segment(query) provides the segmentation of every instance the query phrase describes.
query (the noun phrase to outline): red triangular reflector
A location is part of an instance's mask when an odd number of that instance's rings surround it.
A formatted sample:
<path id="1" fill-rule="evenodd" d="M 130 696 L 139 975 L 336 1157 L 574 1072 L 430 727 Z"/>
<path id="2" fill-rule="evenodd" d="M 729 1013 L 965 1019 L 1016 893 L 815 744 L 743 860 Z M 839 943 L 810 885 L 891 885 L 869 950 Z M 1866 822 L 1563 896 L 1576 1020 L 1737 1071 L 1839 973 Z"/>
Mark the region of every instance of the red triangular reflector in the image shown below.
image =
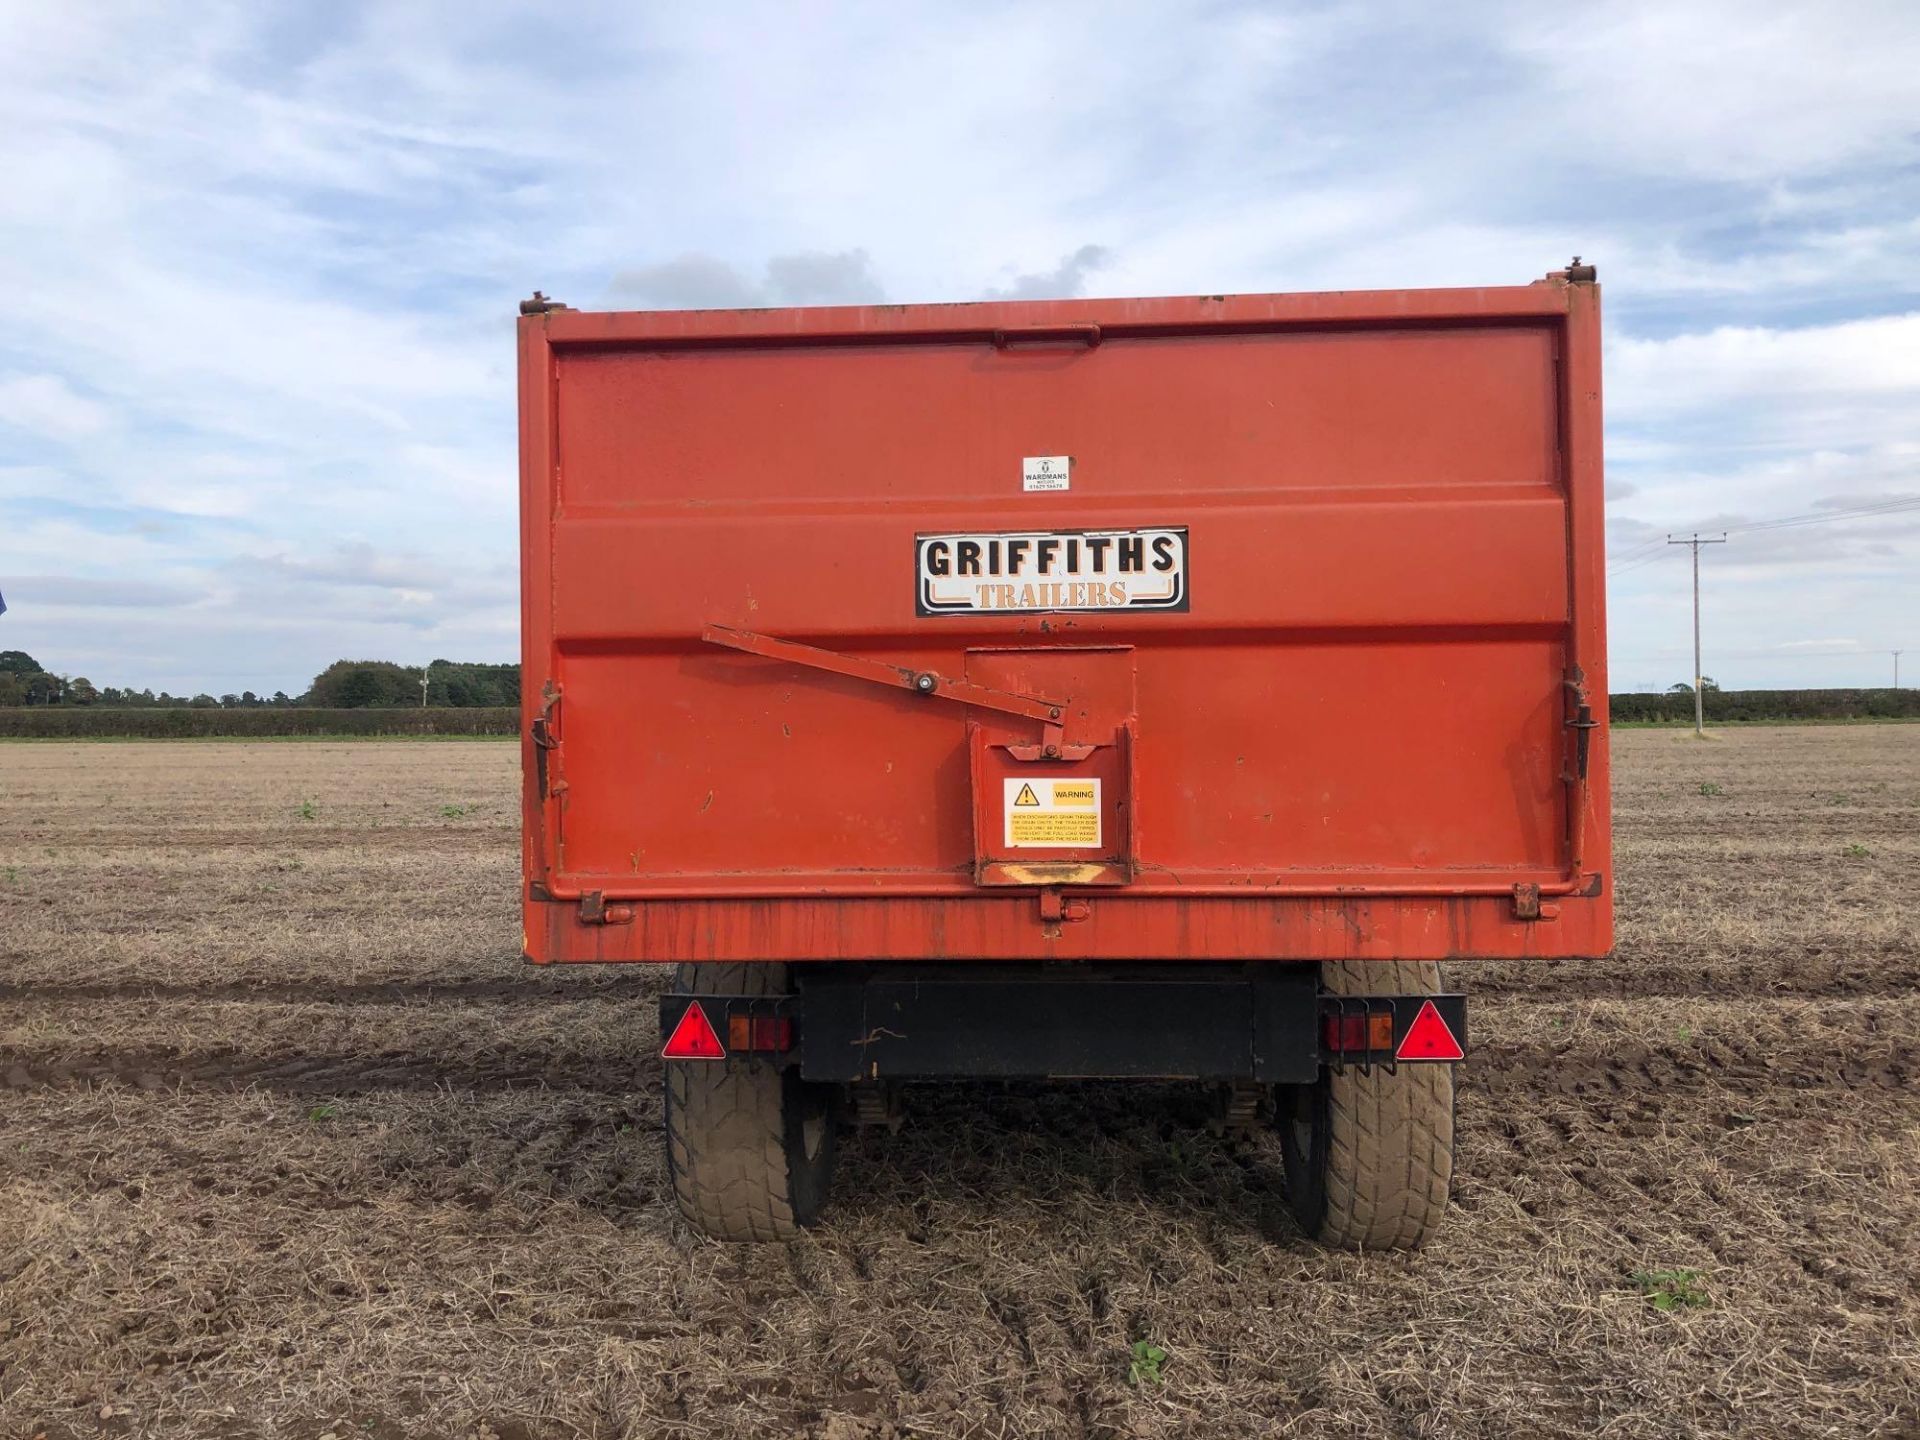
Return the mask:
<path id="1" fill-rule="evenodd" d="M 719 1060 L 725 1058 L 725 1049 L 698 1001 L 688 1005 L 662 1049 L 662 1058 L 678 1060 Z"/>
<path id="2" fill-rule="evenodd" d="M 1464 1058 L 1463 1048 L 1431 1000 L 1425 1000 L 1395 1053 L 1395 1060 L 1438 1061 L 1458 1061 Z"/>

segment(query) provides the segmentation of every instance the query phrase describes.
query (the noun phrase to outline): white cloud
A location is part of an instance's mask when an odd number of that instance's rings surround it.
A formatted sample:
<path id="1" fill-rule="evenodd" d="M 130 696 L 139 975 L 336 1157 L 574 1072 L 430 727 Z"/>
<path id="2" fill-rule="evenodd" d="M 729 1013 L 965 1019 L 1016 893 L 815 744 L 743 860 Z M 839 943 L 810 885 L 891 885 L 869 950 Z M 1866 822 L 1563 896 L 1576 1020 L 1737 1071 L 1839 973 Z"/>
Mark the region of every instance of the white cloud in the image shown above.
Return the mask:
<path id="1" fill-rule="evenodd" d="M 1085 244 L 1063 257 L 1057 265 L 1045 270 L 1016 275 L 1006 284 L 989 290 L 985 298 L 999 300 L 1018 300 L 1068 298 L 1083 295 L 1091 275 L 1106 268 L 1113 258 L 1109 248 L 1096 244 Z"/>
<path id="2" fill-rule="evenodd" d="M 1658 340 L 1618 337 L 1611 344 L 1607 382 L 1610 399 L 1640 420 L 1743 402 L 1765 402 L 1770 409 L 1781 405 L 1812 404 L 1827 407 L 1837 400 L 1875 408 L 1892 399 L 1909 407 L 1920 398 L 1920 312 L 1791 329 L 1730 326 Z"/>
<path id="3" fill-rule="evenodd" d="M 1855 213 L 1881 197 L 1856 193 L 1845 197 L 1839 210 L 1808 208 L 1799 222 L 1782 223 L 1785 213 L 1769 213 L 1757 247 L 1735 258 L 1716 252 L 1712 239 L 1682 240 L 1673 236 L 1617 234 L 1606 245 L 1610 269 L 1630 277 L 1636 293 L 1704 299 L 1734 298 L 1752 304 L 1784 303 L 1810 294 L 1836 294 L 1876 304 L 1905 292 L 1920 254 L 1920 218 L 1848 222 L 1848 208 Z M 1775 212 L 1774 191 L 1764 208 Z"/>
<path id="4" fill-rule="evenodd" d="M 762 277 L 751 277 L 727 261 L 711 255 L 689 254 L 654 264 L 621 270 L 612 277 L 608 291 L 616 303 L 635 308 L 745 308 L 774 305 L 839 305 L 877 303 L 885 298 L 867 251 L 856 249 L 837 253 L 816 252 L 775 255 L 766 260 Z"/>
<path id="5" fill-rule="evenodd" d="M 75 392 L 61 376 L 41 374 L 0 374 L 0 423 L 53 439 L 67 440 L 96 434 L 109 426 L 112 417 L 107 408 Z"/>
<path id="6" fill-rule="evenodd" d="M 1845 165 L 1910 163 L 1920 151 L 1915 139 L 1914 78 L 1920 71 L 1920 25 L 1908 0 L 1830 0 L 1816 7 L 1757 5 L 1740 0 L 1635 0 L 1575 10 L 1525 6 L 1510 10 L 1512 51 L 1539 67 L 1560 108 L 1581 116 L 1593 143 L 1574 163 L 1635 166 L 1662 178 L 1678 173 L 1745 180 L 1793 177 Z"/>
<path id="7" fill-rule="evenodd" d="M 61 608 L 102 609 L 138 608 L 148 609 L 186 605 L 202 597 L 202 591 L 188 585 L 131 580 L 89 579 L 57 575 L 21 575 L 9 580 L 10 604 Z"/>
<path id="8" fill-rule="evenodd" d="M 364 540 L 338 544 L 327 553 L 312 557 L 279 553 L 261 556 L 251 562 L 265 573 L 291 581 L 374 588 L 419 595 L 422 584 L 430 586 L 443 580 L 448 572 L 424 557 L 378 549 Z"/>

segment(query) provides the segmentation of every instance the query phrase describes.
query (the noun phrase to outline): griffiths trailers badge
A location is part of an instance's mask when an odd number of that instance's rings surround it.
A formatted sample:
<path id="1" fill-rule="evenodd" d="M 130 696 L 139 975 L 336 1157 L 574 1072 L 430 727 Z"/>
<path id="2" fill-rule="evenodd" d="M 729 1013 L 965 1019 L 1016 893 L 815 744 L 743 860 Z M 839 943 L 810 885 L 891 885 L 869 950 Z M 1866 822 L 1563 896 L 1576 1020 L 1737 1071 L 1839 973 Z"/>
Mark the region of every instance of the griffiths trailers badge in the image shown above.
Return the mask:
<path id="1" fill-rule="evenodd" d="M 961 532 L 917 535 L 916 612 L 922 615 L 1043 611 L 1188 610 L 1187 533 L 1185 526 L 1112 530 Z"/>

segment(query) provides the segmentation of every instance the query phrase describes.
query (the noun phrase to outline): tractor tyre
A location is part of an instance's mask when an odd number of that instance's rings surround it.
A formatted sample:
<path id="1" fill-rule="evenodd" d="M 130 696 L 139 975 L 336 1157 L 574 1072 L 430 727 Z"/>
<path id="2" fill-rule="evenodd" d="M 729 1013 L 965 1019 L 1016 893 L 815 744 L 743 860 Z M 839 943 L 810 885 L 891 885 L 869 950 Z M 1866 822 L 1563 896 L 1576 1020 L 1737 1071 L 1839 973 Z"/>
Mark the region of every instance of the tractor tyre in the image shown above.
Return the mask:
<path id="1" fill-rule="evenodd" d="M 1307 1235 L 1329 1246 L 1362 1250 L 1414 1249 L 1424 1245 L 1440 1225 L 1448 1202 L 1453 1164 L 1455 1105 L 1453 1066 L 1445 1063 L 1410 1063 L 1395 1067 L 1324 1069 L 1314 1084 L 1280 1087 L 1276 1108 L 1289 1204 Z M 1433 962 L 1329 962 L 1321 966 L 1322 990 L 1332 994 L 1434 994 L 1442 988 L 1440 968 Z"/>
<path id="2" fill-rule="evenodd" d="M 664 1112 L 667 1164 L 680 1214 L 697 1230 L 718 1240 L 773 1241 L 790 1239 L 815 1222 L 827 1198 L 834 1159 L 837 1089 L 802 1082 L 797 1068 L 754 1056 L 718 1061 L 665 1061 Z M 675 989 L 682 993 L 736 995 L 788 994 L 786 965 L 775 963 L 684 964 L 676 968 Z"/>

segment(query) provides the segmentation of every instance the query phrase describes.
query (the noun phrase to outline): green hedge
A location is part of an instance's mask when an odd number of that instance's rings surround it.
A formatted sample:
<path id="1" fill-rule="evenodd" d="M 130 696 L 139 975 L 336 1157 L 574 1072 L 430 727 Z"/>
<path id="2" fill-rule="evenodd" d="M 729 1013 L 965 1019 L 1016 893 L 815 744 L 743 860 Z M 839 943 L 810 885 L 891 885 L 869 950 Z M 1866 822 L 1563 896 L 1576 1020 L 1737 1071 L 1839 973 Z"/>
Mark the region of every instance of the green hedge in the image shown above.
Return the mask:
<path id="1" fill-rule="evenodd" d="M 1714 723 L 1808 720 L 1867 720 L 1920 718 L 1920 689 L 1864 689 L 1707 691 L 1703 699 L 1706 719 Z M 1610 697 L 1610 718 L 1622 722 L 1692 724 L 1694 716 L 1694 699 L 1691 693 L 1673 694 L 1615 694 Z"/>
<path id="2" fill-rule="evenodd" d="M 62 706 L 0 707 L 0 738 L 172 738 L 317 736 L 509 736 L 518 733 L 518 711 L 510 707 L 417 707 L 334 709 L 302 707 L 224 708 Z M 1713 723 L 1764 721 L 1920 719 L 1920 689 L 1876 689 L 1707 692 L 1706 716 Z M 1691 694 L 1633 694 L 1610 696 L 1611 718 L 1624 723 L 1691 724 L 1694 713 Z"/>
<path id="3" fill-rule="evenodd" d="M 0 738 L 172 738 L 322 736 L 506 736 L 517 734 L 519 714 L 513 707 L 428 707 L 337 709 L 300 707 L 210 708 L 113 707 L 62 705 L 0 708 Z"/>

